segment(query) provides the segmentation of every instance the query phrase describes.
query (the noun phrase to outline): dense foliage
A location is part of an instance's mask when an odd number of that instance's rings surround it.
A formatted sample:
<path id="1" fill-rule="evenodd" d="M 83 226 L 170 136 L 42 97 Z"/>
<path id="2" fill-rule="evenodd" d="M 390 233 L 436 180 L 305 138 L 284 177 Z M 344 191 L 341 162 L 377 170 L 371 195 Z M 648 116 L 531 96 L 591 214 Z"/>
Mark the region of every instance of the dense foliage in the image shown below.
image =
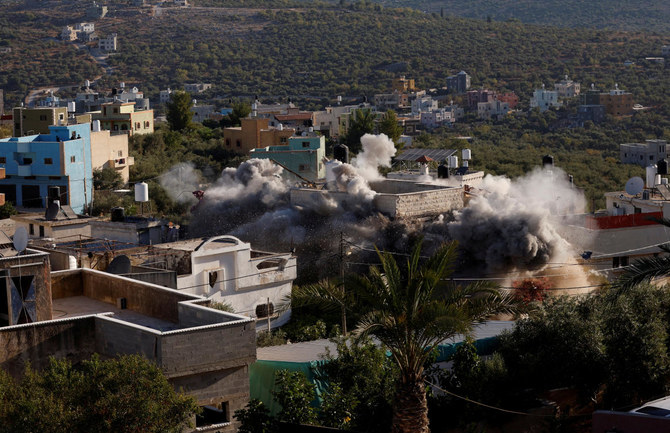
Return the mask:
<path id="1" fill-rule="evenodd" d="M 27 369 L 21 381 L 14 381 L 4 370 L 0 370 L 0 432 L 25 433 L 38 431 L 61 432 L 145 432 L 180 433 L 198 409 L 194 399 L 176 393 L 159 368 L 140 356 L 125 356 L 117 359 L 103 360 L 96 357 L 74 366 L 68 362 L 52 359 L 49 366 L 42 373 Z"/>

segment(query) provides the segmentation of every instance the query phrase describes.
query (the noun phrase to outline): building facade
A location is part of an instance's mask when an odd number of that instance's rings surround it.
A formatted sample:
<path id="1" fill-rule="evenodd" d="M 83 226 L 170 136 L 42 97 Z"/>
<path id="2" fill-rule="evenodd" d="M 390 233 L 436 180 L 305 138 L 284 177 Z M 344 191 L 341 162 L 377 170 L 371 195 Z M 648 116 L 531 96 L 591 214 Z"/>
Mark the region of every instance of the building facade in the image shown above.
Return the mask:
<path id="1" fill-rule="evenodd" d="M 69 205 L 76 213 L 83 213 L 92 202 L 93 191 L 91 157 L 91 131 L 90 124 L 77 124 L 79 125 L 49 126 L 50 133 L 4 139 L 0 141 L 0 166 L 6 169 L 6 178 L 0 180 L 0 192 L 4 193 L 7 200 L 18 206 L 29 208 L 44 208 L 47 204 L 46 199 L 50 185 L 60 187 L 61 204 Z"/>
<path id="2" fill-rule="evenodd" d="M 499 100 L 495 100 L 490 102 L 483 102 L 478 104 L 478 118 L 485 120 L 499 120 L 507 114 L 510 110 L 509 104 L 505 102 Z"/>
<path id="3" fill-rule="evenodd" d="M 91 132 L 91 164 L 94 170 L 106 168 L 114 169 L 121 177 L 124 183 L 127 183 L 129 179 L 129 170 L 130 166 L 134 165 L 134 158 L 129 156 L 128 145 L 128 135 L 124 134 L 111 134 L 111 131 L 105 130 Z"/>
<path id="4" fill-rule="evenodd" d="M 224 128 L 223 132 L 224 138 L 225 148 L 239 154 L 248 154 L 252 149 L 273 146 L 288 145 L 288 138 L 294 134 L 295 130 L 291 129 L 273 128 L 269 128 L 269 119 L 265 118 L 246 118 L 241 120 L 241 127 L 234 127 Z"/>
<path id="5" fill-rule="evenodd" d="M 446 81 L 448 91 L 451 93 L 457 93 L 459 94 L 464 93 L 470 88 L 471 80 L 470 76 L 464 71 L 462 71 L 457 74 L 453 76 L 448 77 Z"/>
<path id="6" fill-rule="evenodd" d="M 542 112 L 546 111 L 551 108 L 557 108 L 561 106 L 561 104 L 558 99 L 558 91 L 550 91 L 545 89 L 544 84 L 541 89 L 536 89 L 533 94 L 530 100 L 530 109 L 537 108 Z"/>
<path id="7" fill-rule="evenodd" d="M 667 143 L 665 140 L 655 139 L 650 139 L 645 141 L 645 143 L 632 143 L 620 144 L 620 159 L 622 163 L 629 164 L 636 164 L 645 167 L 655 164 L 658 161 L 667 157 Z"/>
<path id="8" fill-rule="evenodd" d="M 117 33 L 112 33 L 106 37 L 98 39 L 98 49 L 109 52 L 116 51 L 118 47 L 117 42 Z"/>
<path id="9" fill-rule="evenodd" d="M 605 94 L 593 89 L 588 91 L 584 96 L 584 101 L 585 105 L 603 105 L 607 115 L 618 116 L 629 115 L 633 113 L 633 107 L 634 103 L 632 94 L 623 90 L 618 88 L 618 84 L 614 86 L 616 87 Z"/>
<path id="10" fill-rule="evenodd" d="M 283 146 L 271 146 L 263 148 L 252 149 L 250 154 L 251 158 L 270 159 L 279 164 L 289 171 L 287 175 L 291 177 L 291 172 L 299 175 L 299 178 L 303 178 L 313 182 L 325 178 L 325 167 L 323 161 L 325 157 L 325 137 L 314 134 L 308 134 L 306 133 L 301 136 L 288 138 L 288 144 Z"/>
<path id="11" fill-rule="evenodd" d="M 580 93 L 580 84 L 568 79 L 568 76 L 566 75 L 563 80 L 555 84 L 554 86 L 559 98 L 572 98 L 578 96 Z"/>
<path id="12" fill-rule="evenodd" d="M 95 113 L 92 119 L 100 121 L 102 129 L 109 130 L 113 134 L 125 133 L 131 136 L 135 134 L 149 134 L 154 132 L 154 123 L 153 110 L 135 111 L 135 102 L 113 102 L 102 104 L 102 109 L 100 113 Z"/>
<path id="13" fill-rule="evenodd" d="M 47 107 L 33 108 L 17 107 L 13 109 L 13 117 L 14 121 L 13 136 L 18 137 L 37 134 L 50 134 L 50 126 L 67 124 L 68 118 L 67 107 Z"/>

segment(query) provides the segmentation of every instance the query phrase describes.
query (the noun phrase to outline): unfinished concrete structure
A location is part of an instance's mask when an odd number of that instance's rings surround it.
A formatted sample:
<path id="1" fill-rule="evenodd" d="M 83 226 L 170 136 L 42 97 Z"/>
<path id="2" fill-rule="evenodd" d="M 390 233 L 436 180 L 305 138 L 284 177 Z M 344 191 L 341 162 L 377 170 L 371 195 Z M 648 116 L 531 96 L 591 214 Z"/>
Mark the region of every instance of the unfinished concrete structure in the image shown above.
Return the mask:
<path id="1" fill-rule="evenodd" d="M 452 187 L 402 180 L 385 179 L 368 183 L 376 193 L 371 203 L 374 209 L 393 218 L 409 218 L 434 216 L 451 211 L 461 209 L 464 204 L 464 191 L 462 187 Z M 297 206 L 311 207 L 319 195 L 332 199 L 341 204 L 346 204 L 349 194 L 344 191 L 308 188 L 295 188 L 290 190 L 290 200 L 292 205 Z"/>
<path id="2" fill-rule="evenodd" d="M 37 302 L 38 318 L 43 310 L 45 318 L 29 323 L 0 327 L 0 344 L 4 349 L 0 354 L 0 366 L 14 376 L 20 376 L 28 362 L 36 369 L 46 367 L 50 356 L 77 362 L 97 353 L 104 357 L 112 357 L 123 354 L 140 354 L 158 365 L 174 387 L 194 397 L 207 413 L 206 420 L 197 420 L 196 431 L 233 432 L 238 427 L 232 416 L 235 410 L 243 408 L 249 399 L 249 366 L 256 358 L 254 319 L 208 308 L 209 300 L 155 285 L 88 269 L 77 269 L 51 273 L 51 285 L 45 286 L 53 305 Z"/>

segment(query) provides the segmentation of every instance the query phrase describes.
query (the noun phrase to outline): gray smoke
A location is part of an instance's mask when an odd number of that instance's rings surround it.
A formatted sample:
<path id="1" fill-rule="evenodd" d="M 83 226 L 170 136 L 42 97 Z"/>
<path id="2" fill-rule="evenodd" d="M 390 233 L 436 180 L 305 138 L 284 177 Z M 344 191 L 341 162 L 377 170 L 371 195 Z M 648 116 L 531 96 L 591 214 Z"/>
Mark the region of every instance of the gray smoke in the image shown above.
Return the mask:
<path id="1" fill-rule="evenodd" d="M 200 181 L 200 177 L 198 173 L 195 169 L 193 163 L 186 162 L 175 165 L 171 168 L 159 178 L 160 184 L 172 199 L 180 203 L 188 203 L 192 204 L 197 201 L 191 192 L 199 189 Z"/>

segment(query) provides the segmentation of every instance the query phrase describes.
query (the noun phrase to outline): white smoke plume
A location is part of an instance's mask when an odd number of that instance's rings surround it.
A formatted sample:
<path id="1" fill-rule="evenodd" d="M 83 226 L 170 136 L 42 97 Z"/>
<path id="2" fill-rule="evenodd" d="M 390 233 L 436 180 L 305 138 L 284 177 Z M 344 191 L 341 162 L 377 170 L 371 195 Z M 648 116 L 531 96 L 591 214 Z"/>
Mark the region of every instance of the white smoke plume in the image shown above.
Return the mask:
<path id="1" fill-rule="evenodd" d="M 390 167 L 392 158 L 396 153 L 396 149 L 394 143 L 384 134 L 375 135 L 369 134 L 365 134 L 361 137 L 362 151 L 352 160 L 352 164 L 363 178 L 369 181 L 381 179 L 378 168 L 381 166 L 386 167 Z"/>
<path id="2" fill-rule="evenodd" d="M 459 241 L 461 247 L 470 258 L 486 264 L 489 270 L 498 271 L 508 269 L 539 269 L 551 260 L 562 260 L 570 254 L 570 246 L 560 235 L 555 225 L 557 220 L 551 217 L 567 213 L 584 212 L 584 199 L 582 193 L 570 185 L 565 174 L 559 169 L 548 170 L 536 169 L 532 173 L 513 181 L 505 177 L 493 176 L 485 176 L 481 187 L 486 193 L 471 200 L 469 205 L 455 215 L 455 221 L 448 223 L 448 232 L 452 238 Z"/>
<path id="3" fill-rule="evenodd" d="M 198 173 L 195 169 L 193 163 L 187 162 L 177 164 L 171 168 L 159 178 L 160 184 L 172 199 L 180 203 L 195 203 L 197 199 L 190 193 L 199 189 L 200 177 Z"/>
<path id="4" fill-rule="evenodd" d="M 266 159 L 251 159 L 244 162 L 237 168 L 228 168 L 224 169 L 220 178 L 207 191 L 208 199 L 213 199 L 219 201 L 229 201 L 250 198 L 261 201 L 265 206 L 271 206 L 276 203 L 285 202 L 285 195 L 289 189 L 289 184 L 281 176 L 283 169 L 279 166 Z"/>

